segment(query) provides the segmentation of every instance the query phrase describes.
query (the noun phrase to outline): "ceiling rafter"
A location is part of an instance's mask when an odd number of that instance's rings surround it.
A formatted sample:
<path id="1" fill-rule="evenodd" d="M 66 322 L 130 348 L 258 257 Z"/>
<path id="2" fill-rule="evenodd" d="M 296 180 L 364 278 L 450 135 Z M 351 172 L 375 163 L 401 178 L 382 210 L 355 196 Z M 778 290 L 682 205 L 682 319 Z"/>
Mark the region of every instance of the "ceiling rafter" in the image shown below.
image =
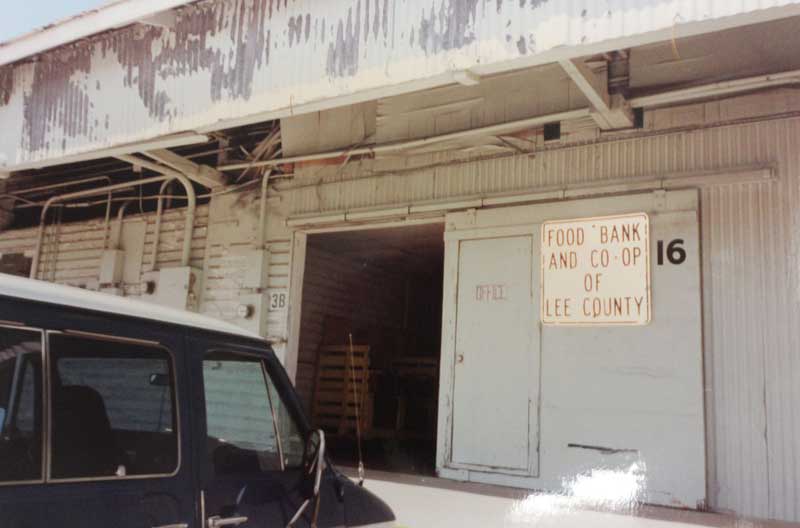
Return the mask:
<path id="1" fill-rule="evenodd" d="M 573 82 L 589 101 L 593 109 L 592 116 L 601 129 L 606 130 L 632 128 L 634 124 L 633 113 L 627 102 L 621 94 L 609 94 L 608 85 L 608 67 L 606 61 L 599 61 L 589 64 L 583 61 L 565 59 L 558 62 Z"/>
<path id="2" fill-rule="evenodd" d="M 211 188 L 223 186 L 226 184 L 225 177 L 217 170 L 209 166 L 196 163 L 169 150 L 165 149 L 160 149 L 143 152 L 143 154 L 152 159 L 185 175 L 190 179 L 206 187 Z"/>

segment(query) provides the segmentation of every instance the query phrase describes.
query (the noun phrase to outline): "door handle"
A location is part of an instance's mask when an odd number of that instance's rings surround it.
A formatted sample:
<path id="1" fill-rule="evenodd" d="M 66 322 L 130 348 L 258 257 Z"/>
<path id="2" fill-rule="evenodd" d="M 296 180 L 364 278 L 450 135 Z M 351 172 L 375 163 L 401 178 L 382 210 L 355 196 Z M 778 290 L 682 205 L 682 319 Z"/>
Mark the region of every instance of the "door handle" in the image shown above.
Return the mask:
<path id="1" fill-rule="evenodd" d="M 248 521 L 248 517 L 244 516 L 229 517 L 225 518 L 218 516 L 213 516 L 208 518 L 207 523 L 207 528 L 219 528 L 231 526 L 237 526 Z"/>

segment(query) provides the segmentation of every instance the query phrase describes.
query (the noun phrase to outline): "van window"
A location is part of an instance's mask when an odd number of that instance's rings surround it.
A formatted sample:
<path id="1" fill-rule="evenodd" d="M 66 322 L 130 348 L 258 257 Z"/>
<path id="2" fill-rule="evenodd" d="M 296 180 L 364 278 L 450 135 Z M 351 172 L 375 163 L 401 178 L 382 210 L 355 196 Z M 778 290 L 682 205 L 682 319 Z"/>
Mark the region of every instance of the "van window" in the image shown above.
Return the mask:
<path id="1" fill-rule="evenodd" d="M 42 383 L 42 362 L 41 333 L 37 331 L 0 327 L 0 483 L 36 480 L 42 479 Z"/>
<path id="2" fill-rule="evenodd" d="M 207 441 L 208 455 L 216 475 L 256 473 L 279 470 L 289 467 L 297 467 L 302 461 L 303 447 L 301 434 L 268 375 L 263 361 L 257 358 L 221 352 L 214 352 L 206 357 L 203 364 L 207 425 Z"/>
<path id="3" fill-rule="evenodd" d="M 178 462 L 178 444 L 173 368 L 169 353 L 158 346 L 97 339 L 65 334 L 50 334 L 49 339 L 49 360 L 52 384 L 52 456 L 51 477 L 57 479 L 116 477 L 170 474 L 176 470 Z"/>

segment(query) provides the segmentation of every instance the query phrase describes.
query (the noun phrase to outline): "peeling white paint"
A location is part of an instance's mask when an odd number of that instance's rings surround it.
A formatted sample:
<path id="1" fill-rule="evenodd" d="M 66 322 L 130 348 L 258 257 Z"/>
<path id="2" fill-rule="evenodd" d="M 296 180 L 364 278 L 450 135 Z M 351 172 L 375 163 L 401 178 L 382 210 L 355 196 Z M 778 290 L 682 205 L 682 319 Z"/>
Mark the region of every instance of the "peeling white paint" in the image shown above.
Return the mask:
<path id="1" fill-rule="evenodd" d="M 9 170 L 56 162 L 65 157 L 187 130 L 209 130 L 364 100 L 384 95 L 452 83 L 452 72 L 466 69 L 482 75 L 592 53 L 726 28 L 800 13 L 800 0 L 713 1 L 700 3 L 671 0 L 662 2 L 610 0 L 549 0 L 339 0 L 323 2 L 308 0 L 225 0 L 191 5 L 179 10 L 175 28 L 128 27 L 96 37 L 93 41 L 46 53 L 37 62 L 4 67 L 0 75 L 7 92 L 0 100 L 0 121 L 4 126 L 0 149 L 8 161 L 2 167 Z"/>

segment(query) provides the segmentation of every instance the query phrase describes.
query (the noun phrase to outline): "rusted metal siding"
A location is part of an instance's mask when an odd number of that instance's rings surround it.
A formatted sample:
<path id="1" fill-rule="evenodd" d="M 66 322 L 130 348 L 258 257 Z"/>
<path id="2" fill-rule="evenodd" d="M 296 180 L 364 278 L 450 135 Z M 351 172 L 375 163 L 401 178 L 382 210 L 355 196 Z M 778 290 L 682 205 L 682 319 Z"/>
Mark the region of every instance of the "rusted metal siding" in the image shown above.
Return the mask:
<path id="1" fill-rule="evenodd" d="M 765 112 L 775 103 L 782 109 L 797 108 L 797 100 L 785 106 L 782 98 L 745 98 L 727 104 L 715 103 L 655 112 L 649 119 L 653 129 L 682 125 L 699 128 L 541 150 L 534 156 L 516 156 L 416 170 L 405 169 L 376 175 L 380 162 L 366 162 L 343 171 L 334 170 L 322 177 L 319 169 L 312 169 L 313 179 L 301 177 L 294 190 L 284 190 L 280 195 L 293 215 L 321 212 L 328 215 L 360 208 L 391 208 L 437 200 L 465 200 L 497 193 L 526 193 L 578 184 L 592 184 L 621 180 L 629 182 L 674 174 L 713 170 L 725 175 L 729 169 L 752 165 L 773 165 L 778 179 L 770 183 L 736 183 L 706 187 L 701 194 L 701 227 L 703 262 L 704 341 L 710 505 L 714 508 L 734 511 L 742 515 L 800 521 L 800 458 L 796 453 L 800 440 L 800 314 L 800 208 L 800 153 L 795 147 L 800 141 L 800 118 L 793 117 L 715 127 L 703 127 L 704 120 L 733 119 L 755 112 L 756 101 L 767 102 Z M 425 163 L 454 159 L 450 153 L 425 156 Z M 406 159 L 403 167 L 413 167 L 415 161 Z"/>
<path id="2" fill-rule="evenodd" d="M 324 105 L 342 96 L 376 95 L 376 90 L 403 91 L 452 82 L 451 71 L 470 69 L 484 74 L 551 61 L 558 57 L 622 47 L 778 17 L 800 11 L 800 2 L 785 0 L 632 2 L 624 0 L 338 0 L 226 0 L 201 2 L 179 9 L 175 27 L 168 29 L 138 25 L 106 33 L 91 40 L 43 54 L 38 61 L 0 68 L 0 120 L 5 128 L 0 143 L 0 166 L 15 167 L 182 131 L 219 128 L 256 114 L 289 113 L 308 103 Z"/>

